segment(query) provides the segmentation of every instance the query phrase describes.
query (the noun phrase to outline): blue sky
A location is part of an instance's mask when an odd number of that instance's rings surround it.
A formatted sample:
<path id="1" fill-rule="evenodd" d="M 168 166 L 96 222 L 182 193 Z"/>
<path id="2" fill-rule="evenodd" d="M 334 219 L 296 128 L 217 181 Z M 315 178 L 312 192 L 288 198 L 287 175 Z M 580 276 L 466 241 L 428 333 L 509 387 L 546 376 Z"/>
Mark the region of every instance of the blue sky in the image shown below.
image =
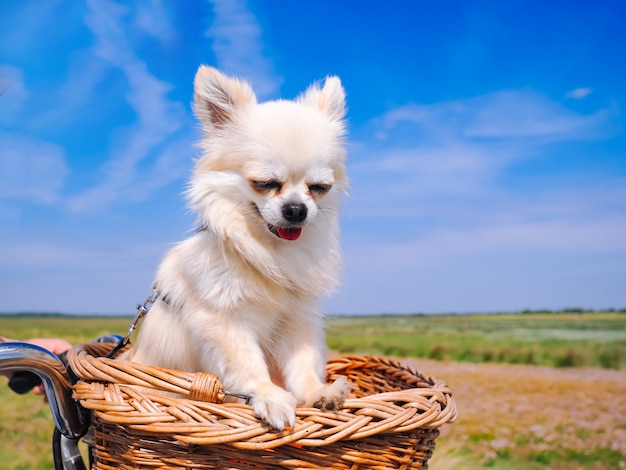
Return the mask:
<path id="1" fill-rule="evenodd" d="M 476 312 L 569 307 L 626 308 L 626 139 L 623 112 L 626 107 L 626 4 L 622 2 L 456 1 L 238 1 L 14 1 L 0 4 L 0 312 L 130 313 L 148 295 L 154 271 L 165 251 L 194 230 L 194 216 L 187 211 L 182 194 L 200 133 L 190 108 L 193 76 L 199 64 L 209 64 L 251 81 L 260 99 L 293 98 L 315 80 L 338 74 L 348 94 L 350 195 L 343 203 L 342 240 L 346 264 L 341 288 L 322 304 L 326 313 Z"/>

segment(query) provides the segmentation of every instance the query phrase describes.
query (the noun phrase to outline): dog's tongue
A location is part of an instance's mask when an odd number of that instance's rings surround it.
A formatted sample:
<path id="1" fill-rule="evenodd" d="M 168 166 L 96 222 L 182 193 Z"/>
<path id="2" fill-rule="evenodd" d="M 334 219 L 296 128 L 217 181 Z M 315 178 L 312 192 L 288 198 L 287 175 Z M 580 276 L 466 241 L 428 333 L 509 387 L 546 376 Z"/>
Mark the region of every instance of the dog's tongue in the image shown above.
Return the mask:
<path id="1" fill-rule="evenodd" d="M 299 238 L 301 234 L 302 230 L 302 228 L 285 228 L 277 227 L 277 230 L 279 235 L 282 239 L 291 240 L 295 240 Z"/>

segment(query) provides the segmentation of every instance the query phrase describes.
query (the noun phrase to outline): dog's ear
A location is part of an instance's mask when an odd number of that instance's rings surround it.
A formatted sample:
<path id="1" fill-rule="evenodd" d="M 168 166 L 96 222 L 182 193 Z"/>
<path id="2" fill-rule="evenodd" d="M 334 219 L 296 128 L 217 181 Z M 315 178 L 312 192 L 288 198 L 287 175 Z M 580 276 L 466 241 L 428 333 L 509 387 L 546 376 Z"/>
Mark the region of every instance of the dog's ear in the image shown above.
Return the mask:
<path id="1" fill-rule="evenodd" d="M 228 77 L 212 67 L 200 66 L 194 79 L 194 110 L 196 115 L 207 128 L 222 128 L 228 124 L 239 110 L 256 103 L 255 94 L 248 83 Z"/>
<path id="2" fill-rule="evenodd" d="M 325 79 L 322 89 L 317 84 L 310 87 L 299 99 L 299 101 L 308 105 L 315 107 L 327 115 L 331 119 L 339 121 L 345 116 L 345 92 L 338 77 L 334 76 L 330 76 Z"/>

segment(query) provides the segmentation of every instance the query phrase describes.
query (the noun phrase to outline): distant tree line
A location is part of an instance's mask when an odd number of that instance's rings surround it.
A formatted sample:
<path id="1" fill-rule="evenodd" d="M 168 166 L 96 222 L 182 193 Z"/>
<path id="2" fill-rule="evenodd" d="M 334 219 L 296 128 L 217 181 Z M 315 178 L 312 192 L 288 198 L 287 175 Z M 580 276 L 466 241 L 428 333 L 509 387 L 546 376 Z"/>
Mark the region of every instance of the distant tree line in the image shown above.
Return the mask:
<path id="1" fill-rule="evenodd" d="M 616 313 L 626 313 L 626 308 L 618 309 L 613 308 L 599 309 L 600 310 L 592 309 L 588 309 L 573 307 L 569 308 L 565 308 L 560 310 L 540 309 L 526 309 L 521 311 L 520 313 L 525 314 L 549 314 L 572 313 L 604 313 L 609 312 Z"/>

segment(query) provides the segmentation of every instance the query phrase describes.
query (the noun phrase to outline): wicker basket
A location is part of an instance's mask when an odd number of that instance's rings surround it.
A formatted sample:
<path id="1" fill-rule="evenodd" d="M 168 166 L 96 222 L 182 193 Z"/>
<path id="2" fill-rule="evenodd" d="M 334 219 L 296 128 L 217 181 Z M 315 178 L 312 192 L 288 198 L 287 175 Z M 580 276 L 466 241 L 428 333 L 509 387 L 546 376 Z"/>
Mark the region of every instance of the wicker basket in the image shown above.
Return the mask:
<path id="1" fill-rule="evenodd" d="M 254 415 L 250 406 L 236 403 L 218 403 L 223 397 L 221 386 L 214 376 L 203 373 L 190 373 L 159 368 L 105 358 L 113 345 L 101 343 L 75 346 L 67 356 L 72 370 L 81 379 L 74 387 L 74 397 L 86 409 L 91 410 L 94 450 L 94 469 L 126 469 L 149 468 L 178 469 L 426 469 L 441 425 L 454 421 L 457 411 L 449 388 L 444 382 L 422 374 L 395 361 L 377 357 L 349 356 L 329 361 L 326 374 L 329 382 L 343 375 L 353 384 L 353 391 L 339 412 L 327 412 L 312 408 L 298 408 L 295 428 L 274 433 Z M 175 398 L 162 392 L 175 393 L 189 398 Z"/>

